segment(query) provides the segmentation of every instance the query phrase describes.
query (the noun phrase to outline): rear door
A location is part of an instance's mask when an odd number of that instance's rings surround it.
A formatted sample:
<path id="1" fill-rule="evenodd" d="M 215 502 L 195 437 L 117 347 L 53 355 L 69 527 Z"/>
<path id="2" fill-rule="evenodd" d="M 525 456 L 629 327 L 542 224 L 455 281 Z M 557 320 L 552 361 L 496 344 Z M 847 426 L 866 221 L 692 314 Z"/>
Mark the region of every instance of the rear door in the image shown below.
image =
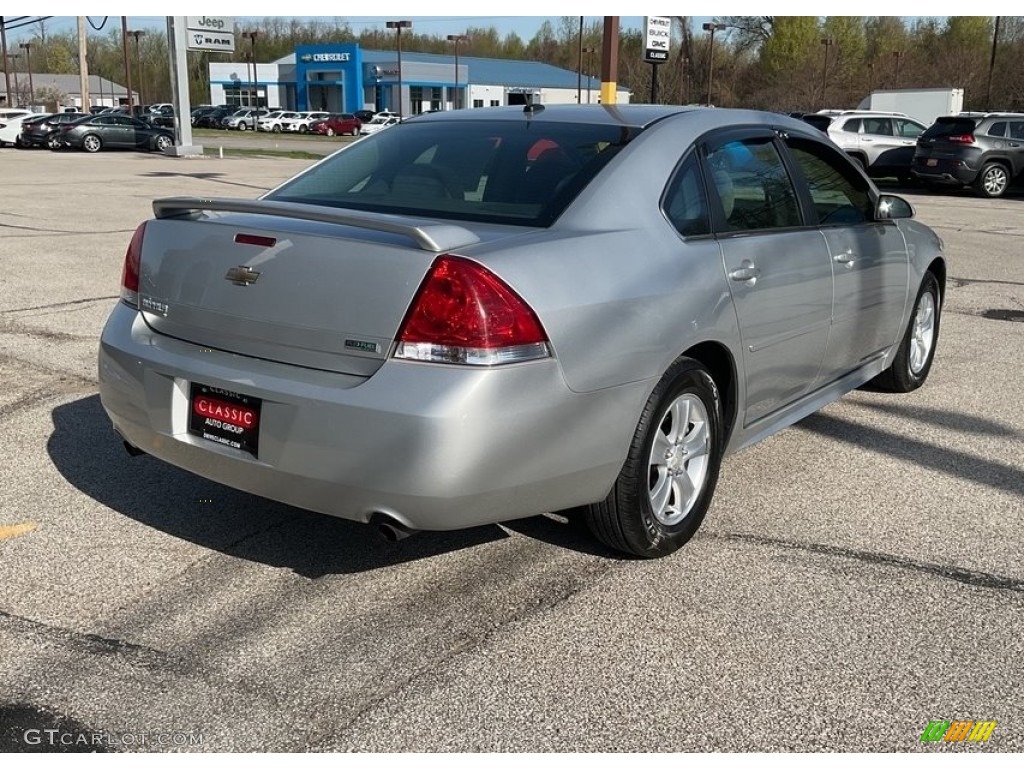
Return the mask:
<path id="1" fill-rule="evenodd" d="M 888 349 L 898 337 L 907 298 L 909 268 L 905 241 L 894 221 L 874 222 L 874 199 L 867 181 L 841 155 L 822 143 L 790 136 L 786 141 L 795 174 L 803 180 L 801 187 L 807 191 L 807 203 L 828 245 L 834 284 L 834 296 L 831 328 L 819 383 L 826 384 L 856 369 Z"/>
<path id="2" fill-rule="evenodd" d="M 746 393 L 744 427 L 785 407 L 807 393 L 817 379 L 826 349 L 832 309 L 833 290 L 830 254 L 820 231 L 804 222 L 798 196 L 773 132 L 763 129 L 730 134 L 705 145 L 707 176 L 711 181 L 712 215 L 740 328 Z"/>

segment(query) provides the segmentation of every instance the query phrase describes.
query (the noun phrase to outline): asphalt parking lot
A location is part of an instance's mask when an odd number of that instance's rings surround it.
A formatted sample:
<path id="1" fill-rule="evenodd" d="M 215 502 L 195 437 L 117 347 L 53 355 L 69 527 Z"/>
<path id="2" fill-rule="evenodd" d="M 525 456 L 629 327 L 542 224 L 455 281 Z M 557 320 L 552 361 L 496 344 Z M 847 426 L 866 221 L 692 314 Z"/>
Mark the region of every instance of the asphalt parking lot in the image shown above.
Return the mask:
<path id="1" fill-rule="evenodd" d="M 1024 409 L 1020 408 L 1024 323 L 994 318 L 1024 309 L 1024 194 L 997 200 L 906 191 L 919 216 L 945 239 L 950 278 L 936 362 L 926 387 L 904 397 L 861 391 L 725 462 L 714 503 L 700 534 L 676 556 L 655 562 L 625 561 L 602 549 L 572 522 L 553 516 L 453 533 L 427 533 L 388 545 L 372 529 L 259 499 L 195 477 L 147 457 L 129 458 L 112 432 L 95 393 L 97 336 L 117 295 L 125 247 L 156 196 L 254 196 L 309 164 L 286 159 L 175 159 L 136 153 L 95 155 L 0 150 L 0 698 L 0 750 L 652 750 L 1021 751 L 1024 742 Z M 929 720 L 996 720 L 987 743 L 920 744 Z"/>

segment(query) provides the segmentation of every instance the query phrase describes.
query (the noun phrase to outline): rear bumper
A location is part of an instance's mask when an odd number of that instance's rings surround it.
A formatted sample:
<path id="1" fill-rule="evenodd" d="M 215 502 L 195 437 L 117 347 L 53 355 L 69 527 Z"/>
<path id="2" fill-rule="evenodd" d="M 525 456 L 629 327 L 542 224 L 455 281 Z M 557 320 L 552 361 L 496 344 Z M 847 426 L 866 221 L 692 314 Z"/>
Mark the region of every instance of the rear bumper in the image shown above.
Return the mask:
<path id="1" fill-rule="evenodd" d="M 101 401 L 116 429 L 128 442 L 164 461 L 225 485 L 307 509 L 365 523 L 375 511 L 387 513 L 411 528 L 445 530 L 525 517 L 596 501 L 606 496 L 623 462 L 638 416 L 654 382 L 642 382 L 580 395 L 567 389 L 556 360 L 485 370 L 390 360 L 367 380 L 213 351 L 152 332 L 136 311 L 119 302 L 103 332 L 98 356 Z M 192 380 L 263 398 L 259 459 L 194 436 L 187 432 L 188 384 Z"/>
<path id="2" fill-rule="evenodd" d="M 976 179 L 978 171 L 962 163 L 955 165 L 950 160 L 938 159 L 935 166 L 927 166 L 926 161 L 915 159 L 911 169 L 912 175 L 921 180 L 933 183 L 963 186 L 970 185 Z"/>

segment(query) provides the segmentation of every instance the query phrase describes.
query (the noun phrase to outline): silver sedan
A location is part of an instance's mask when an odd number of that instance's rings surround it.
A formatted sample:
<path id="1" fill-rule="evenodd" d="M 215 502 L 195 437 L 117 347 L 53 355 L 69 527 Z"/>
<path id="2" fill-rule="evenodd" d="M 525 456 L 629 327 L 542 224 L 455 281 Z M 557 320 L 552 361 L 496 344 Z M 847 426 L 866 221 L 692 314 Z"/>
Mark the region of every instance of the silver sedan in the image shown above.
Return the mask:
<path id="1" fill-rule="evenodd" d="M 102 334 L 98 365 L 102 402 L 125 446 L 230 486 L 311 510 L 373 524 L 395 539 L 415 529 L 450 530 L 583 506 L 593 533 L 611 547 L 645 558 L 671 554 L 695 533 L 709 507 L 723 457 L 767 437 L 863 384 L 904 393 L 925 382 L 935 355 L 946 270 L 941 241 L 901 198 L 882 194 L 840 151 L 804 122 L 761 112 L 650 106 L 530 106 L 425 114 L 348 146 L 256 200 L 178 198 L 155 201 L 155 218 L 139 226 L 126 253 L 121 294 Z"/>

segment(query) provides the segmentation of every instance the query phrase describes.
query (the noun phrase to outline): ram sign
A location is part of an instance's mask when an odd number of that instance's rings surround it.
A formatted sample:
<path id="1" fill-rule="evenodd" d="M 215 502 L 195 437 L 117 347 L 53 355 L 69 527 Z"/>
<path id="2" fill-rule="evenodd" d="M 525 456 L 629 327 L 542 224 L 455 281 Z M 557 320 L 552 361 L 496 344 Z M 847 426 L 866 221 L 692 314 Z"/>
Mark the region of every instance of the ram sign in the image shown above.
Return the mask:
<path id="1" fill-rule="evenodd" d="M 188 50 L 227 52 L 233 52 L 235 48 L 234 26 L 233 17 L 205 16 L 186 16 Z"/>
<path id="2" fill-rule="evenodd" d="M 645 51 L 644 60 L 651 63 L 663 63 L 668 61 L 671 38 L 671 17 L 657 16 L 647 16 L 645 20 Z"/>

